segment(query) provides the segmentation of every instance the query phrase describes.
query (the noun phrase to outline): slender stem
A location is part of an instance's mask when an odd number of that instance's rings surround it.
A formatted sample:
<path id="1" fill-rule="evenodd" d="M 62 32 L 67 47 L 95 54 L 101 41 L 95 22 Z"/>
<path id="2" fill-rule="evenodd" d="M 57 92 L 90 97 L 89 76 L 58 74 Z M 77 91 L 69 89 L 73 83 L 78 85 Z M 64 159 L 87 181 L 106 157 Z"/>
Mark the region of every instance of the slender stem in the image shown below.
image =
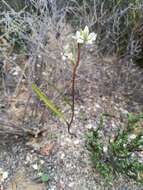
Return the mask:
<path id="1" fill-rule="evenodd" d="M 68 127 L 68 130 L 69 134 L 72 134 L 70 131 L 71 126 L 73 122 L 75 111 L 75 82 L 77 69 L 79 65 L 80 59 L 80 44 L 78 43 L 77 55 L 77 59 L 76 63 L 73 68 L 72 79 L 72 92 L 71 90 L 72 98 L 72 105 L 71 109 L 72 113 L 70 121 L 67 123 Z"/>

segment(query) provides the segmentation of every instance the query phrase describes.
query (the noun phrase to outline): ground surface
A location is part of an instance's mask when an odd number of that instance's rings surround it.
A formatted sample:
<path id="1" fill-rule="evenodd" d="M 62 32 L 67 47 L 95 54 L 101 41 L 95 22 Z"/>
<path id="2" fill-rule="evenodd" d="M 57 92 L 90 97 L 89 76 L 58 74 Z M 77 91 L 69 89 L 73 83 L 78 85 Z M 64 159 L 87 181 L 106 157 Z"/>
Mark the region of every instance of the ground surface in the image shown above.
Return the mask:
<path id="1" fill-rule="evenodd" d="M 133 75 L 136 79 L 126 80 L 126 73 L 122 73 L 122 69 L 125 70 L 128 64 L 123 60 L 119 63 L 117 59 L 113 57 L 110 57 L 102 59 L 93 54 L 93 52 L 88 52 L 85 59 L 82 61 L 83 65 L 79 68 L 77 84 L 78 88 L 78 94 L 76 99 L 75 120 L 71 130 L 76 134 L 77 138 L 70 136 L 67 132 L 66 127 L 60 123 L 55 121 L 47 121 L 44 125 L 47 129 L 43 136 L 38 136 L 38 138 L 29 136 L 24 141 L 22 137 L 18 137 L 14 135 L 2 135 L 0 141 L 0 166 L 4 171 L 8 171 L 9 176 L 5 181 L 4 188 L 0 190 L 102 190 L 106 189 L 125 190 L 140 190 L 143 188 L 137 187 L 132 183 L 120 177 L 115 180 L 112 186 L 108 187 L 107 186 L 92 167 L 88 153 L 85 147 L 85 132 L 92 128 L 96 128 L 99 121 L 99 117 L 102 112 L 106 112 L 123 118 L 128 112 L 138 112 L 142 111 L 142 99 L 141 82 L 140 84 L 140 88 L 133 82 L 139 78 Z M 37 176 L 41 167 L 43 167 L 45 171 L 49 176 L 49 180 L 48 184 L 43 184 L 38 181 Z M 7 113 L 6 104 L 4 107 L 2 100 L 0 105 L 3 105 L 3 112 L 1 108 L 1 118 L 6 117 Z M 118 124 L 114 121 L 106 126 L 109 132 Z M 137 68 L 133 66 L 132 75 Z M 124 66 L 120 67 L 122 63 Z"/>

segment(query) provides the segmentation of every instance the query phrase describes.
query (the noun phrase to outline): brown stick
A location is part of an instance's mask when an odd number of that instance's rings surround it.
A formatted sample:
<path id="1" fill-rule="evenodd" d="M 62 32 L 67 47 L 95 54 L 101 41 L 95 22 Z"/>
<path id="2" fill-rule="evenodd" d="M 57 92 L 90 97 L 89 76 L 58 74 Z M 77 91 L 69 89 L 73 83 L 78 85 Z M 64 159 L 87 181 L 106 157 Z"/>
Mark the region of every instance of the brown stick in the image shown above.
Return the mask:
<path id="1" fill-rule="evenodd" d="M 76 64 L 75 64 L 73 68 L 72 81 L 72 93 L 71 91 L 72 97 L 72 105 L 71 109 L 72 113 L 70 121 L 67 123 L 68 127 L 68 130 L 69 134 L 73 134 L 72 135 L 74 134 L 70 132 L 70 129 L 73 122 L 75 111 L 75 82 L 77 69 L 79 65 L 80 59 L 80 45 L 78 42 L 78 50 L 76 51 L 78 51 Z"/>

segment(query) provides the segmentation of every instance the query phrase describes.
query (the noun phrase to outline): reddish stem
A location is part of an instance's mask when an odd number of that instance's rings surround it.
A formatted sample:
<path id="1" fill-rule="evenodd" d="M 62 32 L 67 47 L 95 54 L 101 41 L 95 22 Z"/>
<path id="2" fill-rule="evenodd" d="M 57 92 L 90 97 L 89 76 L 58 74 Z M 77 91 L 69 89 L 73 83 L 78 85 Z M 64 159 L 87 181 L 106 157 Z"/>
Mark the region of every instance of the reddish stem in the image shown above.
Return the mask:
<path id="1" fill-rule="evenodd" d="M 75 82 L 77 69 L 79 65 L 80 59 L 80 45 L 78 42 L 78 47 L 77 52 L 78 52 L 77 56 L 77 60 L 76 63 L 73 68 L 72 81 L 72 92 L 71 90 L 72 98 L 72 105 L 71 109 L 72 113 L 71 117 L 70 122 L 67 123 L 68 127 L 68 130 L 69 134 L 73 134 L 72 135 L 74 134 L 70 132 L 70 129 L 73 122 L 75 111 Z"/>

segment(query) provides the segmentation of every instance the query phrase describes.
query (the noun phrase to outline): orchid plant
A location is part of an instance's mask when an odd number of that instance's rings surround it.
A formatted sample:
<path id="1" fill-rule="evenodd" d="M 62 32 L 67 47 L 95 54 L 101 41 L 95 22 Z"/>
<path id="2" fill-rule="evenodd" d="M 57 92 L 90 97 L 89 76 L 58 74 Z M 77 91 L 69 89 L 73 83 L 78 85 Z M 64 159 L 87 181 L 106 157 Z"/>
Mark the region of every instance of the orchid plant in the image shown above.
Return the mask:
<path id="1" fill-rule="evenodd" d="M 87 25 L 84 29 L 84 30 L 77 31 L 75 36 L 71 37 L 79 44 L 85 44 L 89 45 L 93 44 L 93 43 L 96 39 L 97 38 L 97 34 L 93 33 L 95 32 L 89 33 L 89 29 Z"/>
<path id="2" fill-rule="evenodd" d="M 76 33 L 72 38 L 74 41 L 71 46 L 69 44 L 64 47 L 64 52 L 63 50 L 62 57 L 63 61 L 65 61 L 67 60 L 72 63 L 73 67 L 72 78 L 72 88 L 71 93 L 72 97 L 71 112 L 71 118 L 67 121 L 66 117 L 64 115 L 51 100 L 49 100 L 47 96 L 42 92 L 40 90 L 35 84 L 32 84 L 32 88 L 34 91 L 38 96 L 46 105 L 49 108 L 65 123 L 66 123 L 68 127 L 68 131 L 71 135 L 70 129 L 73 122 L 74 117 L 75 103 L 75 82 L 77 69 L 79 65 L 81 56 L 81 48 L 85 45 L 90 45 L 94 43 L 98 35 L 93 32 L 91 33 L 90 34 L 88 26 L 84 26 L 86 27 L 82 30 L 76 32 Z"/>

